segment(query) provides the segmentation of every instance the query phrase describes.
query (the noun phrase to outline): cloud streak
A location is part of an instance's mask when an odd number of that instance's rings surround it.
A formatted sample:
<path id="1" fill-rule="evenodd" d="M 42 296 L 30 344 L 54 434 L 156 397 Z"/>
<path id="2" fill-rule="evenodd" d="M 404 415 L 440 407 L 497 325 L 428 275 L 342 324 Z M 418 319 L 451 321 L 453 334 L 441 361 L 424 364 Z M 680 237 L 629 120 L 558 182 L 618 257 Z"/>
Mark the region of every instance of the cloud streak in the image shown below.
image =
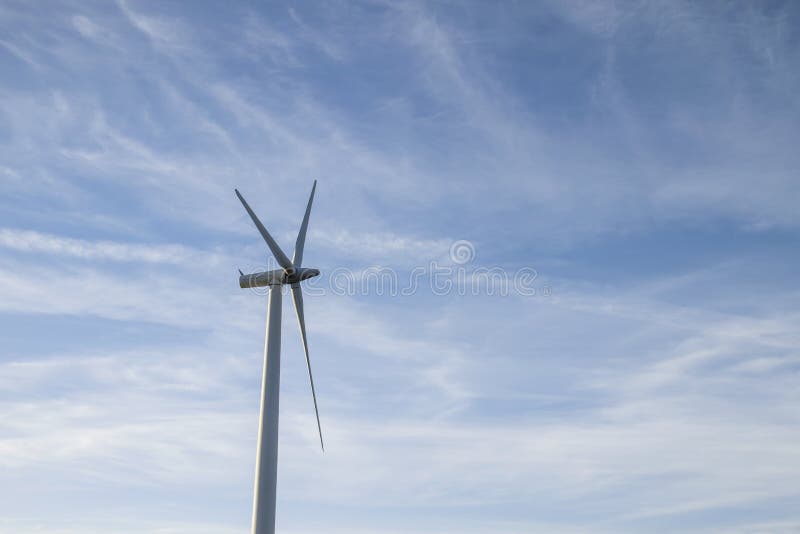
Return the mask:
<path id="1" fill-rule="evenodd" d="M 134 262 L 179 264 L 190 261 L 199 254 L 182 245 L 167 245 L 159 246 L 121 243 L 110 241 L 91 241 L 80 239 L 69 238 L 27 230 L 3 228 L 0 232 L 0 246 L 18 251 L 42 253 L 67 256 L 84 259 L 126 262 Z"/>

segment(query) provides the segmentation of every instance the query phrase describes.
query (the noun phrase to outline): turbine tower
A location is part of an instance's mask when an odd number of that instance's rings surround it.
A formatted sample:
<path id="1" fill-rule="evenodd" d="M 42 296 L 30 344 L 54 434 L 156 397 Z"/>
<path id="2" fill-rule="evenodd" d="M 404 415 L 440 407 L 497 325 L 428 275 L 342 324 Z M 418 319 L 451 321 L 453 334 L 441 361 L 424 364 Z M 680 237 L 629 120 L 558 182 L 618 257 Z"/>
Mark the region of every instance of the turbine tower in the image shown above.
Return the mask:
<path id="1" fill-rule="evenodd" d="M 324 452 L 324 447 L 310 363 L 305 324 L 301 281 L 320 275 L 319 270 L 302 267 L 303 253 L 308 223 L 316 186 L 315 179 L 298 235 L 292 260 L 287 257 L 260 221 L 238 190 L 235 192 L 281 268 L 269 271 L 247 274 L 240 272 L 240 288 L 269 287 L 269 295 L 261 398 L 260 419 L 257 450 L 252 527 L 251 534 L 274 534 L 277 473 L 279 408 L 281 325 L 282 303 L 282 285 L 290 285 L 305 353 L 321 446 Z"/>

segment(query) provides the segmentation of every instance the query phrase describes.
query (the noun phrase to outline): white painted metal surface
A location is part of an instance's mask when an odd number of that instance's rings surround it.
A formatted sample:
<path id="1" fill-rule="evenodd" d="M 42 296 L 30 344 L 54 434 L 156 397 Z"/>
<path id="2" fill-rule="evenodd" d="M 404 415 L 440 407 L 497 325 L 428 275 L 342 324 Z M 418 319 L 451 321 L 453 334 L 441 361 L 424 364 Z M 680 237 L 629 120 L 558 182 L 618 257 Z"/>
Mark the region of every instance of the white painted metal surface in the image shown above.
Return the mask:
<path id="1" fill-rule="evenodd" d="M 280 364 L 282 293 L 282 285 L 270 285 L 263 370 L 260 417 L 255 476 L 254 498 L 251 534 L 274 534 L 275 530 L 279 416 Z"/>

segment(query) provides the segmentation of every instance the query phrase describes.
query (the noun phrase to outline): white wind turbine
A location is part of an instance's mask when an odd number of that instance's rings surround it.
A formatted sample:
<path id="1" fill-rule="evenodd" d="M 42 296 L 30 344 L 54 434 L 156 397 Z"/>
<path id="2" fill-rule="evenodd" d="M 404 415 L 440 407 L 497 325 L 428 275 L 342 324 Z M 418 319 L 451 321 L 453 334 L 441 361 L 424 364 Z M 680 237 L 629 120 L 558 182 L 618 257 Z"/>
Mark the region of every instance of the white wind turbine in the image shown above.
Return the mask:
<path id="1" fill-rule="evenodd" d="M 303 309 L 303 298 L 300 284 L 303 280 L 320 275 L 319 270 L 302 267 L 303 253 L 309 218 L 316 186 L 315 179 L 298 235 L 292 260 L 287 257 L 257 217 L 238 190 L 235 192 L 281 268 L 274 270 L 249 274 L 240 273 L 240 288 L 248 288 L 269 286 L 269 294 L 259 429 L 257 452 L 252 525 L 252 534 L 274 534 L 277 473 L 279 413 L 280 359 L 282 300 L 282 285 L 291 285 L 293 300 L 299 324 L 309 375 L 321 445 L 324 452 L 324 447 L 310 363 Z"/>

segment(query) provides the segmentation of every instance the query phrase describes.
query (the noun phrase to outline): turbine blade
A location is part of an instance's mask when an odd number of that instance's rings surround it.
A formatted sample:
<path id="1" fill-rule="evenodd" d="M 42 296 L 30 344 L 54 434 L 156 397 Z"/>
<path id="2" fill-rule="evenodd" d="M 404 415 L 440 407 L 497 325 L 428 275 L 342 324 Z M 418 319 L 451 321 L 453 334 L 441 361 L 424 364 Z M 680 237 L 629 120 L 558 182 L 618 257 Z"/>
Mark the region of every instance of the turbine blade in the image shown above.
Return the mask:
<path id="1" fill-rule="evenodd" d="M 321 446 L 324 453 L 324 446 L 315 391 L 313 377 L 311 370 L 304 317 L 302 291 L 299 283 L 291 284 L 292 290 L 293 300 L 299 324 L 301 336 L 304 348 L 314 404 L 315 411 Z"/>
<path id="2" fill-rule="evenodd" d="M 236 188 L 235 190 L 236 194 L 256 226 L 280 266 L 286 270 L 293 270 L 294 268 L 293 264 L 281 249 L 257 217 L 244 198 Z"/>
<path id="3" fill-rule="evenodd" d="M 296 242 L 294 254 L 292 260 L 294 264 L 297 268 L 301 267 L 303 258 L 304 246 L 309 219 L 317 181 L 314 180 L 310 196 L 305 213 L 298 235 Z"/>

